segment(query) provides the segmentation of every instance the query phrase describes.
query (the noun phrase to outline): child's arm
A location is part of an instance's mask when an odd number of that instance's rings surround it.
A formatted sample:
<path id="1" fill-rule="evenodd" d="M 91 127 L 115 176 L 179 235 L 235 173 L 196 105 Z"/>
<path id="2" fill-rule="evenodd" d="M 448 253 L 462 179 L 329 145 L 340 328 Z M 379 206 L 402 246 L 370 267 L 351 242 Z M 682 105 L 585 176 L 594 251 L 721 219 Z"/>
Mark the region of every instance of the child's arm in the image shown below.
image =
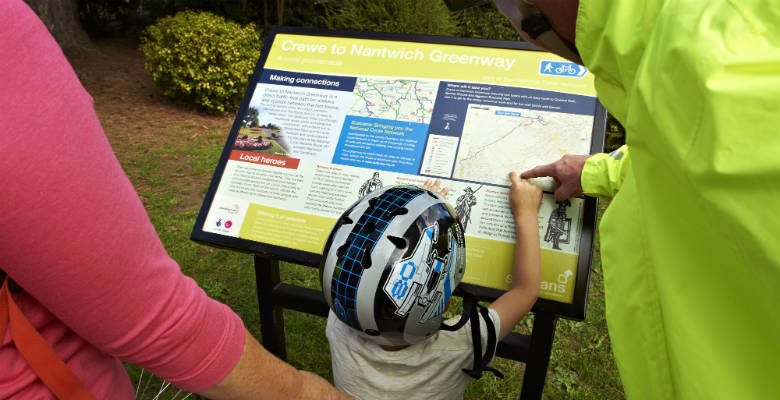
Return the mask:
<path id="1" fill-rule="evenodd" d="M 497 312 L 500 318 L 500 331 L 498 335 L 498 341 L 510 333 L 514 327 L 530 310 L 537 299 L 540 288 L 540 244 L 538 230 L 538 212 L 541 200 L 541 190 L 526 180 L 522 180 L 515 172 L 510 172 L 510 179 L 511 183 L 510 202 L 516 227 L 516 243 L 514 263 L 512 288 L 493 302 L 489 307 Z"/>

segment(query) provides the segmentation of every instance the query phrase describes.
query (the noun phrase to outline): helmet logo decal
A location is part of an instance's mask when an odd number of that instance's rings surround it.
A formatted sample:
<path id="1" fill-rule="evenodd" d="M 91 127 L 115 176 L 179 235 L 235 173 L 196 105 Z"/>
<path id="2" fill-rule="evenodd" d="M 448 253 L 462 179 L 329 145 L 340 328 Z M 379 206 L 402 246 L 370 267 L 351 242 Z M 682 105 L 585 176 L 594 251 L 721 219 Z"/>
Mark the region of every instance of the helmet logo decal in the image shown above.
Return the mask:
<path id="1" fill-rule="evenodd" d="M 390 298 L 397 308 L 395 314 L 401 317 L 407 316 L 412 307 L 416 305 L 424 308 L 422 316 L 418 322 L 422 323 L 441 314 L 451 293 L 450 271 L 452 267 L 452 256 L 453 244 L 448 242 L 448 252 L 441 257 L 433 246 L 437 243 L 439 235 L 439 227 L 438 222 L 425 228 L 411 255 L 395 263 L 383 288 L 384 292 Z"/>
<path id="2" fill-rule="evenodd" d="M 391 293 L 391 297 L 395 299 L 403 299 L 408 292 L 409 284 L 409 279 L 413 278 L 415 274 L 417 268 L 413 261 L 409 260 L 402 265 L 400 272 L 400 279 L 396 280 L 393 285 Z"/>

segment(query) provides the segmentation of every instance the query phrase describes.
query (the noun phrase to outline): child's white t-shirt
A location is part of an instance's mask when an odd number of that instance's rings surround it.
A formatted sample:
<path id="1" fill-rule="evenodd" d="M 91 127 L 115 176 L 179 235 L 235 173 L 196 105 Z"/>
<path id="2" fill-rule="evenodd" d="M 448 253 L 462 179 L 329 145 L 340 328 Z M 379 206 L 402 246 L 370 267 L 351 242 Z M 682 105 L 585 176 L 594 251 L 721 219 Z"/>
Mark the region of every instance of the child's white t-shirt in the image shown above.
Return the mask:
<path id="1" fill-rule="evenodd" d="M 386 351 L 375 343 L 361 336 L 359 332 L 340 321 L 331 310 L 328 319 L 326 333 L 330 346 L 335 386 L 342 391 L 362 400 L 375 399 L 398 399 L 402 400 L 425 399 L 461 399 L 465 390 L 472 378 L 461 370 L 473 368 L 473 355 L 470 323 L 466 323 L 462 328 L 456 331 L 441 331 L 427 340 L 398 351 Z M 480 328 L 483 353 L 487 346 L 487 331 L 485 321 L 480 315 Z M 488 309 L 490 317 L 494 323 L 496 336 L 500 330 L 500 320 L 496 311 Z M 448 325 L 453 325 L 460 317 L 447 320 Z"/>

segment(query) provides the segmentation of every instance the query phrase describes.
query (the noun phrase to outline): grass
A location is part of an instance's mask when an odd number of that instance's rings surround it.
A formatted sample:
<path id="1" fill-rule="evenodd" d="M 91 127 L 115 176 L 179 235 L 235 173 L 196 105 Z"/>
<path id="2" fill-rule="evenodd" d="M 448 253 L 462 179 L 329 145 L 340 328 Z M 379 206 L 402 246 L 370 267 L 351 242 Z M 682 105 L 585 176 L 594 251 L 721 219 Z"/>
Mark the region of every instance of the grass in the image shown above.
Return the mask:
<path id="1" fill-rule="evenodd" d="M 124 168 L 141 197 L 149 215 L 170 255 L 179 262 L 184 273 L 194 278 L 205 290 L 207 294 L 227 304 L 241 316 L 252 333 L 260 337 L 256 291 L 252 259 L 250 255 L 198 245 L 188 239 L 203 196 L 225 140 L 227 129 L 213 129 L 204 134 L 201 127 L 186 123 L 172 126 L 168 135 L 135 144 L 127 135 L 111 138 Z M 603 282 L 597 242 L 593 263 L 587 319 L 583 322 L 559 321 L 544 393 L 545 398 L 610 399 L 623 397 L 620 381 L 611 352 L 604 314 Z M 312 371 L 328 379 L 332 379 L 328 344 L 324 334 L 325 319 L 287 310 L 284 313 L 288 360 L 295 367 Z M 521 387 L 524 364 L 499 358 L 496 366 L 508 376 L 501 381 L 489 375 L 469 385 L 466 399 L 497 399 L 517 397 Z M 312 268 L 282 263 L 282 278 L 285 282 L 311 288 L 319 288 L 318 272 Z M 529 334 L 532 315 L 516 327 L 516 331 Z M 188 138 L 195 136 L 197 140 L 171 140 L 171 138 Z M 130 370 L 137 380 L 138 370 L 131 366 Z"/>

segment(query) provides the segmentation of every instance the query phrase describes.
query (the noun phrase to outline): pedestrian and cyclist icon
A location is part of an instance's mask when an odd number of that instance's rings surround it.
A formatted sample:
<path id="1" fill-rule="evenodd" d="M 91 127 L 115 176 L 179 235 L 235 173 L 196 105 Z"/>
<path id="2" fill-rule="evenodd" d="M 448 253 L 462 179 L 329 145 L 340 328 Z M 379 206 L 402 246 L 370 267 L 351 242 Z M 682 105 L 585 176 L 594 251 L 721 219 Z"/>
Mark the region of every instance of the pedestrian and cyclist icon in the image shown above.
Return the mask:
<path id="1" fill-rule="evenodd" d="M 588 69 L 581 65 L 571 62 L 547 60 L 541 60 L 539 73 L 543 75 L 561 76 L 568 77 L 580 78 L 584 77 Z"/>

